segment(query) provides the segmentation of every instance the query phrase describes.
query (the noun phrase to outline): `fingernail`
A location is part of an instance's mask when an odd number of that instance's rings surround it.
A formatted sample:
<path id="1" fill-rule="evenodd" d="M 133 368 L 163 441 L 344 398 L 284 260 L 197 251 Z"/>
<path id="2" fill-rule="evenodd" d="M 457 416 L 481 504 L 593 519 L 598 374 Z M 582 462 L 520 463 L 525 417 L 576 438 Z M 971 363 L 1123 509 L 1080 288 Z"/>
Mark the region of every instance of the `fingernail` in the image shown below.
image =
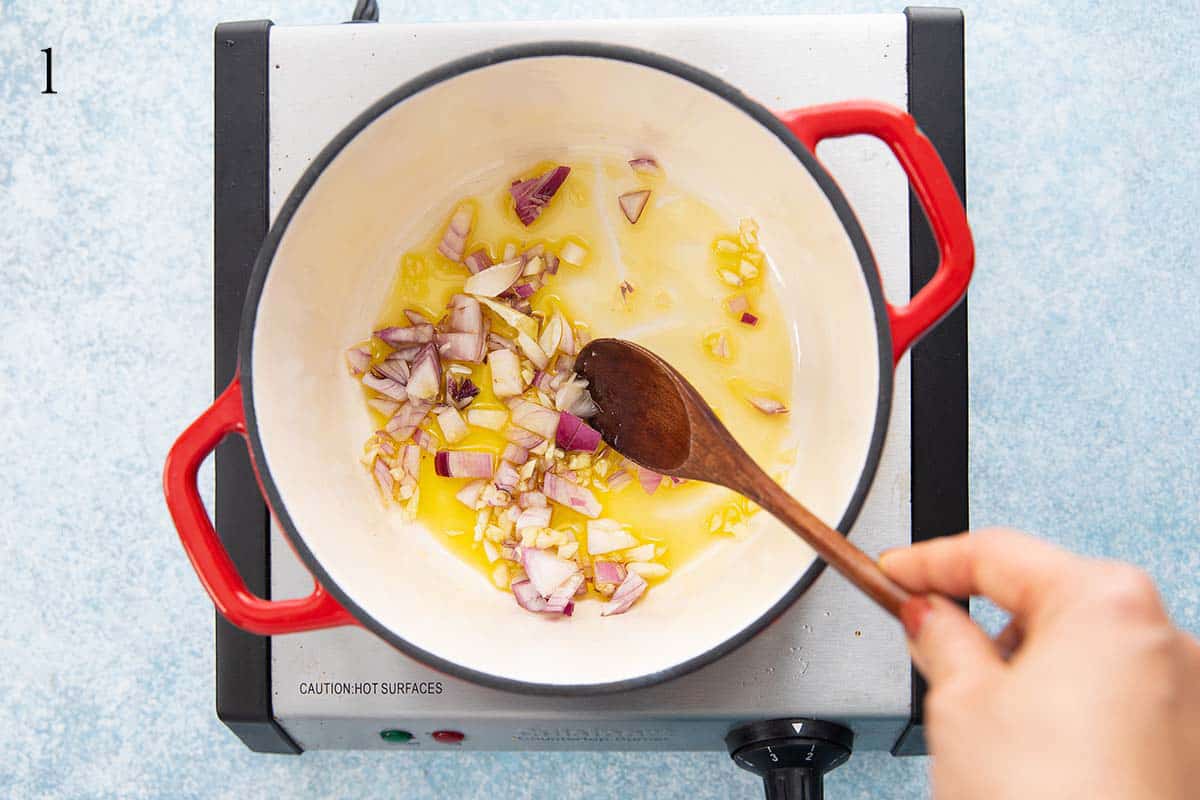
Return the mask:
<path id="1" fill-rule="evenodd" d="M 924 596 L 912 596 L 901 605 L 899 613 L 900 618 L 909 639 L 914 641 L 918 638 L 920 630 L 927 616 L 932 610 L 930 602 Z"/>
<path id="2" fill-rule="evenodd" d="M 886 549 L 880 553 L 877 559 L 877 564 L 882 568 L 886 559 L 899 548 L 890 548 Z"/>

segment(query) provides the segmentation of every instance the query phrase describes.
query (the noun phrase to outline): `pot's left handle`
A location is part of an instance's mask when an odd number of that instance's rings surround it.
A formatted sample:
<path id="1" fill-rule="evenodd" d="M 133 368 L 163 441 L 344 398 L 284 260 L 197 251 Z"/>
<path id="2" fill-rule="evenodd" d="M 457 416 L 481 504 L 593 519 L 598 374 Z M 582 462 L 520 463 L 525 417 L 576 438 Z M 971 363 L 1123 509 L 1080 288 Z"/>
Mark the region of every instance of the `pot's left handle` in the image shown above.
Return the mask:
<path id="1" fill-rule="evenodd" d="M 164 489 L 167 505 L 185 550 L 200 580 L 219 612 L 234 625 L 258 635 L 275 635 L 351 624 L 355 619 L 318 583 L 309 597 L 274 601 L 264 599 L 250 592 L 219 538 L 198 491 L 197 474 L 201 463 L 227 435 L 235 433 L 246 438 L 240 378 L 236 377 L 205 412 L 182 433 L 170 450 L 164 470 Z"/>

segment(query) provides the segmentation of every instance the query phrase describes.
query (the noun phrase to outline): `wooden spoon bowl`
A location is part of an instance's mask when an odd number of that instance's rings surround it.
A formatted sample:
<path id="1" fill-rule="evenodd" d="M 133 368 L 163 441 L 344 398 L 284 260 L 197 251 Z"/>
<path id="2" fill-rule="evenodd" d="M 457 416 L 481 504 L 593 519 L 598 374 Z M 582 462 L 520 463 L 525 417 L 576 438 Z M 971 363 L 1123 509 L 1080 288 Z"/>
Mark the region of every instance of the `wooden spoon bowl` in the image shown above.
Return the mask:
<path id="1" fill-rule="evenodd" d="M 902 604 L 911 596 L 883 573 L 874 560 L 825 523 L 784 490 L 746 453 L 696 390 L 677 370 L 648 350 L 630 342 L 606 338 L 587 343 L 577 359 L 575 370 L 589 381 L 589 389 L 600 411 L 590 421 L 608 444 L 636 464 L 661 474 L 722 485 L 748 497 L 799 534 L 822 558 L 896 617 Z"/>

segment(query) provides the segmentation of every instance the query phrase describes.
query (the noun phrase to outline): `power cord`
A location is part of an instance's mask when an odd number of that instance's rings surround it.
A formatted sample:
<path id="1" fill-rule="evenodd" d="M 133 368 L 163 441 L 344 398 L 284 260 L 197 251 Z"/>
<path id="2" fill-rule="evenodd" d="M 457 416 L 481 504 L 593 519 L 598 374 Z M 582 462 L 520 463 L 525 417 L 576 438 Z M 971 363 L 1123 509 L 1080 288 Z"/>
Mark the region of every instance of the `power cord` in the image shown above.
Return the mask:
<path id="1" fill-rule="evenodd" d="M 352 16 L 352 22 L 378 22 L 379 18 L 379 10 L 377 0 L 357 0 Z"/>

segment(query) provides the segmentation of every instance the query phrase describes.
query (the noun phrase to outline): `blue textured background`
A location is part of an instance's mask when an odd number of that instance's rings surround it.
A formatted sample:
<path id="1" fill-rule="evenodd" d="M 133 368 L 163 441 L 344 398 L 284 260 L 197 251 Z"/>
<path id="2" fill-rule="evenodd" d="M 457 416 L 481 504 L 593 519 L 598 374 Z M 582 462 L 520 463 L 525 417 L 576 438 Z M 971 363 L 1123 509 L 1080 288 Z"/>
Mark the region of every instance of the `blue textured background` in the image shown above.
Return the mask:
<path id="1" fill-rule="evenodd" d="M 382 797 L 427 798 L 627 795 L 633 797 L 757 798 L 757 783 L 719 754 L 308 754 L 300 758 L 255 756 L 246 750 L 213 716 L 212 610 L 181 553 L 161 500 L 158 479 L 166 447 L 211 398 L 211 31 L 221 19 L 271 17 L 281 24 L 344 20 L 353 2 L 245 2 L 0 3 L 0 342 L 0 543 L 4 577 L 0 643 L 0 795 L 27 797 Z M 1178 622 L 1200 631 L 1194 522 L 1200 517 L 1197 456 L 1200 279 L 1198 273 L 1200 26 L 1193 2 L 995 2 L 967 4 L 969 206 L 978 249 L 978 272 L 971 291 L 971 505 L 975 523 L 1014 523 L 1081 550 L 1137 561 L 1155 574 Z M 901 3 L 731 2 L 382 2 L 384 21 L 899 10 Z M 828 780 L 831 798 L 923 797 L 925 762 L 860 753 Z M 43 47 L 54 46 L 57 97 L 42 96 Z"/>

